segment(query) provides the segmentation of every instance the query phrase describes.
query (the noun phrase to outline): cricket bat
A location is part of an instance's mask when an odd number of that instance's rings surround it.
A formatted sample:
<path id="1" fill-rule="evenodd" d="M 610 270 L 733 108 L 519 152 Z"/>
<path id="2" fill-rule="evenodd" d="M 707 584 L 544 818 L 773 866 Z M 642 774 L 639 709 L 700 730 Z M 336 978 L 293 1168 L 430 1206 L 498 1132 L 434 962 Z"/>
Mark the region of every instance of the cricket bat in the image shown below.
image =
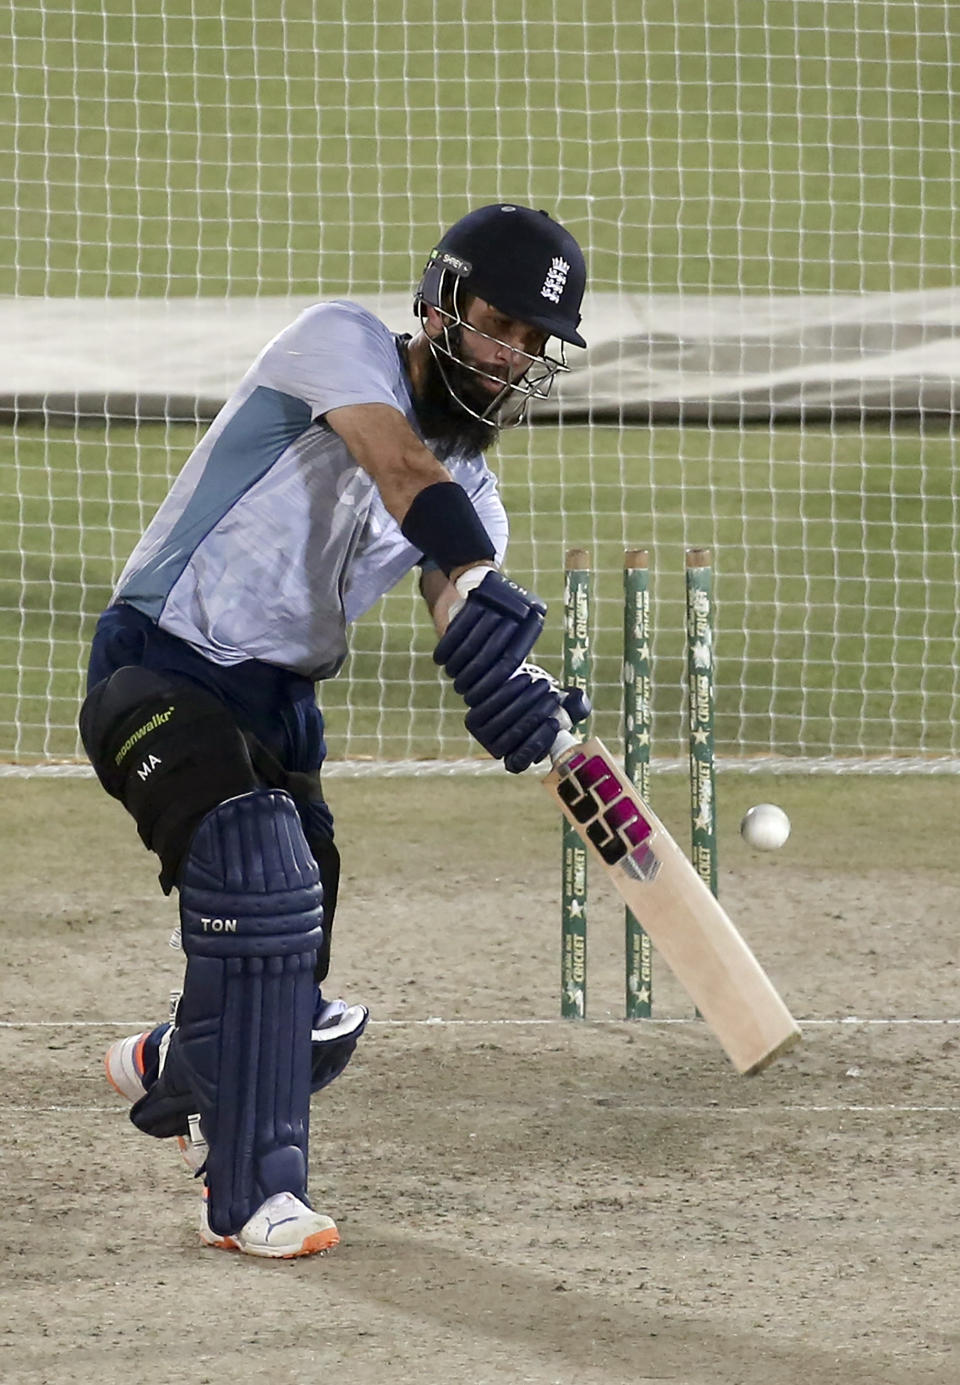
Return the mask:
<path id="1" fill-rule="evenodd" d="M 801 1038 L 800 1029 L 740 933 L 661 822 L 643 800 L 602 742 L 594 737 L 579 743 L 568 731 L 561 731 L 550 752 L 554 767 L 543 783 L 593 855 L 601 862 L 617 890 L 718 1039 L 738 1073 L 756 1074 Z"/>

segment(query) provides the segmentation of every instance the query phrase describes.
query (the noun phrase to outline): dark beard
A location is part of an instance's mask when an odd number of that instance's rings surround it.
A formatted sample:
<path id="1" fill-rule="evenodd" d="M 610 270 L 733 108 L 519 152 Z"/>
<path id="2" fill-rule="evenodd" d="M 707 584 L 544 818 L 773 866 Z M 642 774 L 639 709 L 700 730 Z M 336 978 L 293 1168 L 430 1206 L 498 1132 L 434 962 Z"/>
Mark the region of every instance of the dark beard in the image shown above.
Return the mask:
<path id="1" fill-rule="evenodd" d="M 450 392 L 432 351 L 428 355 L 422 391 L 413 399 L 416 418 L 425 439 L 438 459 L 443 461 L 458 452 L 467 454 L 483 452 L 497 441 L 500 431 L 499 425 L 484 422 L 470 414 Z M 444 369 L 452 386 L 480 412 L 491 403 L 490 395 L 480 387 L 470 371 L 458 363 L 444 358 Z M 456 348 L 456 337 L 451 331 L 452 345 Z"/>

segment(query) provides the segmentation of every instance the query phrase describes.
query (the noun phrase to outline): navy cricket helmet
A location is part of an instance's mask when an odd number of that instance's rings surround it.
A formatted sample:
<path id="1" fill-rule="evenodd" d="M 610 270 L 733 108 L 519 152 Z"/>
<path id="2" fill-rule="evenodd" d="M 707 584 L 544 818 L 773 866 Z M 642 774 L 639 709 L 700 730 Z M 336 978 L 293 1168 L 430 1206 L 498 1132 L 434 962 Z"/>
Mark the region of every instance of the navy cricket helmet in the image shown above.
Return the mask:
<path id="1" fill-rule="evenodd" d="M 439 333 L 428 331 L 431 352 L 449 393 L 468 414 L 494 427 L 512 426 L 524 420 L 529 401 L 547 399 L 556 376 L 567 369 L 564 344 L 587 345 L 578 330 L 586 273 L 583 255 L 574 237 L 546 213 L 513 204 L 495 204 L 475 209 L 453 225 L 432 251 L 418 287 L 414 307 L 425 327 L 428 307 L 438 312 L 442 324 Z M 467 333 L 485 334 L 466 317 L 473 297 L 543 334 L 544 346 L 533 356 L 493 337 L 489 339 L 509 349 L 514 362 L 513 373 L 505 379 L 483 366 L 469 350 Z M 485 385 L 501 385 L 495 397 L 479 396 L 466 377 Z M 558 358 L 547 354 L 546 341 L 555 337 L 560 342 Z"/>
<path id="2" fill-rule="evenodd" d="M 417 292 L 417 308 L 422 302 L 443 309 L 443 284 L 448 275 L 456 279 L 458 288 L 479 297 L 502 312 L 564 342 L 583 348 L 586 344 L 578 330 L 586 276 L 584 256 L 572 234 L 543 211 L 508 203 L 497 203 L 473 210 L 450 227 L 431 253 Z"/>

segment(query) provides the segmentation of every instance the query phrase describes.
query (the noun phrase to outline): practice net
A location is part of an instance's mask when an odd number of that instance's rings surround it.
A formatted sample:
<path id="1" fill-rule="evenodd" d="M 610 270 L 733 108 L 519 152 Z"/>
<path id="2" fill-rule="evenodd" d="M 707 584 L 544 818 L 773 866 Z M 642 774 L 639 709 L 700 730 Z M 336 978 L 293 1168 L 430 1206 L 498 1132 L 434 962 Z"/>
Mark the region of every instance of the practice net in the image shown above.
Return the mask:
<path id="1" fill-rule="evenodd" d="M 158 379 L 195 351 L 225 380 L 234 368 L 231 310 L 332 296 L 405 302 L 439 230 L 470 207 L 502 198 L 548 208 L 581 239 L 591 268 L 585 334 L 602 345 L 575 366 L 570 405 L 503 439 L 495 464 L 514 526 L 508 570 L 552 604 L 538 656 L 558 666 L 564 550 L 588 548 L 594 567 L 596 732 L 618 736 L 622 549 L 649 548 L 654 592 L 654 752 L 673 757 L 683 748 L 683 551 L 690 545 L 713 550 L 717 587 L 717 748 L 722 757 L 840 767 L 853 763 L 953 767 L 960 761 L 960 494 L 951 421 L 957 350 L 957 10 L 942 0 L 726 1 L 520 0 L 465 7 L 461 0 L 280 0 L 158 0 L 133 7 L 118 0 L 41 0 L 8 8 L 1 39 L 0 291 L 7 330 L 0 358 L 4 480 L 0 512 L 0 761 L 39 768 L 82 756 L 75 728 L 87 640 L 125 558 L 205 424 L 161 387 L 162 408 L 124 392 L 129 307 L 158 307 L 180 329 L 156 344 Z M 455 762 L 479 755 L 462 728 L 463 710 L 431 663 L 432 630 L 410 580 L 356 627 L 349 664 L 322 692 L 333 759 L 384 769 L 398 761 Z M 819 351 L 827 363 L 819 386 L 791 386 Z M 605 368 L 615 381 L 591 410 L 591 386 Z M 85 332 L 97 322 L 97 361 L 84 359 Z M 720 408 L 711 382 L 733 379 Z M 207 335 L 192 335 L 201 308 Z"/>

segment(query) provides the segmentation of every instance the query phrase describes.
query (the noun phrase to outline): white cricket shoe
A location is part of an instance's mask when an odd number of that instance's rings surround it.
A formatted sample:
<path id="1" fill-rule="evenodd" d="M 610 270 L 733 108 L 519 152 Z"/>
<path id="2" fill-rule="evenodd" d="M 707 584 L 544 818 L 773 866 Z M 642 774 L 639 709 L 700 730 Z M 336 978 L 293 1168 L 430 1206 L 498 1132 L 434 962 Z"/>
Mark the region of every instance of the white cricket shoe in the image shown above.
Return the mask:
<path id="1" fill-rule="evenodd" d="M 146 1044 L 152 1035 L 158 1043 L 159 1071 L 162 1069 L 173 1028 L 172 1024 L 168 1023 L 151 1030 L 115 1041 L 106 1052 L 104 1062 L 106 1077 L 111 1086 L 129 1102 L 135 1103 L 145 1095 L 148 1088 L 144 1081 Z M 190 1115 L 188 1119 L 188 1134 L 175 1137 L 182 1157 L 192 1173 L 196 1174 L 206 1162 L 208 1147 L 200 1129 L 199 1115 Z"/>
<path id="2" fill-rule="evenodd" d="M 339 1233 L 332 1219 L 311 1209 L 290 1192 L 280 1192 L 267 1199 L 236 1234 L 220 1236 L 210 1228 L 207 1210 L 207 1193 L 204 1189 L 200 1225 L 200 1236 L 203 1243 L 212 1247 L 236 1251 L 257 1257 L 289 1259 L 327 1251 L 339 1244 Z"/>
<path id="3" fill-rule="evenodd" d="M 144 1049 L 151 1030 L 115 1041 L 108 1049 L 104 1057 L 105 1075 L 111 1086 L 130 1103 L 134 1103 L 144 1096 L 147 1089 L 143 1082 L 144 1066 Z"/>
<path id="4" fill-rule="evenodd" d="M 107 1080 L 114 1089 L 130 1103 L 135 1103 L 145 1095 L 150 1084 L 163 1069 L 172 1036 L 181 992 L 175 990 L 171 995 L 169 1021 L 150 1030 L 115 1041 L 106 1052 L 104 1061 Z M 342 1072 L 369 1017 L 368 1007 L 359 1004 L 349 1006 L 342 999 L 327 1001 L 318 993 L 311 1034 L 312 1046 L 312 1091 L 318 1091 Z M 191 1114 L 188 1118 L 188 1132 L 174 1137 L 184 1161 L 194 1176 L 202 1170 L 209 1153 L 207 1142 L 202 1134 L 199 1115 Z M 149 1064 L 151 1071 L 149 1082 L 144 1078 Z M 345 1055 L 342 1041 L 349 1041 Z"/>

